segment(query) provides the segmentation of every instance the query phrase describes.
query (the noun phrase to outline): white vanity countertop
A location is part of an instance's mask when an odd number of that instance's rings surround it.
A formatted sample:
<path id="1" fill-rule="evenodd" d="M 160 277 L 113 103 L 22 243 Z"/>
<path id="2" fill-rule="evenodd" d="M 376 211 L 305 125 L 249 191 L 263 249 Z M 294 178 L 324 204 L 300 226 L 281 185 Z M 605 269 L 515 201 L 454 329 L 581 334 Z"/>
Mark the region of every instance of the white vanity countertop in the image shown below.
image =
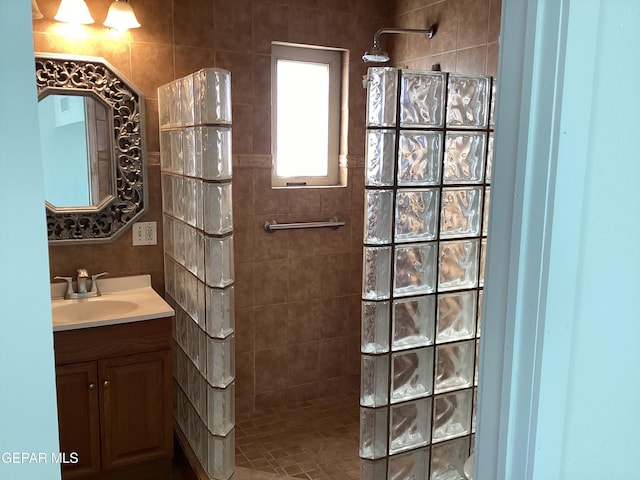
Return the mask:
<path id="1" fill-rule="evenodd" d="M 152 289 L 150 274 L 137 276 L 99 279 L 98 284 L 101 296 L 82 299 L 73 299 L 67 300 L 63 299 L 66 288 L 65 282 L 51 284 L 53 331 L 60 331 L 118 324 L 163 318 L 173 316 L 175 312 L 167 302 Z"/>

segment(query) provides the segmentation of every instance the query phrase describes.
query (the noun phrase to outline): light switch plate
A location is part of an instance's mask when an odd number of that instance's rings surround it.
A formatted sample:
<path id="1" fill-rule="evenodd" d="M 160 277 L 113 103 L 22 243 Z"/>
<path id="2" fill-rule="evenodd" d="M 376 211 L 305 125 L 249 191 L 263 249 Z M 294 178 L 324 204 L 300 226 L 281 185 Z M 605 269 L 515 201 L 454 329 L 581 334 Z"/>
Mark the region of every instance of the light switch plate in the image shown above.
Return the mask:
<path id="1" fill-rule="evenodd" d="M 138 222 L 133 224 L 133 246 L 153 245 L 157 245 L 157 222 Z"/>

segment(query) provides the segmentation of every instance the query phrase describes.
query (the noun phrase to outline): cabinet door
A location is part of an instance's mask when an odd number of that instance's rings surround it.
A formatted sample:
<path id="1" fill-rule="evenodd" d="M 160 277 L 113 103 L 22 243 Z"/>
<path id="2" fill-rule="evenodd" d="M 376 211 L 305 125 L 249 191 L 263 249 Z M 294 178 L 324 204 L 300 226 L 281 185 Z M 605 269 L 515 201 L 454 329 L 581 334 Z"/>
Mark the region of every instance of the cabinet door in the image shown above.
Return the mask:
<path id="1" fill-rule="evenodd" d="M 99 361 L 100 390 L 102 399 L 100 412 L 102 435 L 102 461 L 103 469 L 107 469 L 159 458 L 171 456 L 173 447 L 172 430 L 171 359 L 170 350 L 119 357 Z"/>
<path id="2" fill-rule="evenodd" d="M 60 445 L 60 450 L 65 456 L 62 460 L 71 462 L 77 458 L 77 463 L 63 463 L 62 470 L 64 479 L 70 479 L 95 473 L 100 470 L 100 433 L 98 413 L 99 407 L 97 362 L 81 363 L 56 367 L 56 380 Z"/>

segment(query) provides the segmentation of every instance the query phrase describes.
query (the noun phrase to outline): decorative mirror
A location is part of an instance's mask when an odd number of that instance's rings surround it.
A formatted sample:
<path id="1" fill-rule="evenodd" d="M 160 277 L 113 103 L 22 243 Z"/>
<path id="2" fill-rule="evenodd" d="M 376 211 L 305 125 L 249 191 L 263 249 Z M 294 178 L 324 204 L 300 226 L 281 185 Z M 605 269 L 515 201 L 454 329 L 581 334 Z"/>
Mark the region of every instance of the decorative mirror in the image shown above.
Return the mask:
<path id="1" fill-rule="evenodd" d="M 144 96 L 102 58 L 37 54 L 35 59 L 42 158 L 44 171 L 48 238 L 51 243 L 84 242 L 107 242 L 118 236 L 144 212 L 147 204 L 144 138 Z"/>

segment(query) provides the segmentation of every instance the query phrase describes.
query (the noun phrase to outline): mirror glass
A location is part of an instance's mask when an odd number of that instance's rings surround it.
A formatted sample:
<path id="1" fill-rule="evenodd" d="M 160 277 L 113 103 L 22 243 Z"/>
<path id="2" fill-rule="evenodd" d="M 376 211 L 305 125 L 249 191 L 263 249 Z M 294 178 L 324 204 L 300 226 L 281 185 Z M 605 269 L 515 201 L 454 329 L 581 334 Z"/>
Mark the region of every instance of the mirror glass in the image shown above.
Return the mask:
<path id="1" fill-rule="evenodd" d="M 54 208 L 77 207 L 96 207 L 113 194 L 111 147 L 109 132 L 110 116 L 106 105 L 91 96 L 52 94 L 41 99 L 38 104 L 41 150 L 45 184 L 45 198 Z"/>
<path id="2" fill-rule="evenodd" d="M 146 182 L 144 131 L 144 97 L 127 79 L 102 58 L 40 53 L 35 54 L 35 72 L 39 103 L 41 146 L 45 184 L 47 231 L 50 244 L 109 242 L 125 232 L 146 211 L 148 196 Z"/>

